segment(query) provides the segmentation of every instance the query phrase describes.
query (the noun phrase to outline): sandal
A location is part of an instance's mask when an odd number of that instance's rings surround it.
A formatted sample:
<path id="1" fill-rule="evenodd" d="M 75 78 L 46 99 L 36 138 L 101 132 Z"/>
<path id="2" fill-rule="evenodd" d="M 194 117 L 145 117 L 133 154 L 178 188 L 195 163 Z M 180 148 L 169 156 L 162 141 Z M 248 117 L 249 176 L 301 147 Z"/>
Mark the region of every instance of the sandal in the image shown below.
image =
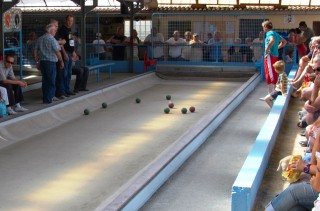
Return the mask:
<path id="1" fill-rule="evenodd" d="M 300 132 L 301 137 L 302 136 L 305 136 L 306 132 L 306 130 L 304 130 Z"/>
<path id="2" fill-rule="evenodd" d="M 308 126 L 306 122 L 304 121 L 300 121 L 302 122 L 298 122 L 297 125 L 299 128 L 306 128 Z"/>

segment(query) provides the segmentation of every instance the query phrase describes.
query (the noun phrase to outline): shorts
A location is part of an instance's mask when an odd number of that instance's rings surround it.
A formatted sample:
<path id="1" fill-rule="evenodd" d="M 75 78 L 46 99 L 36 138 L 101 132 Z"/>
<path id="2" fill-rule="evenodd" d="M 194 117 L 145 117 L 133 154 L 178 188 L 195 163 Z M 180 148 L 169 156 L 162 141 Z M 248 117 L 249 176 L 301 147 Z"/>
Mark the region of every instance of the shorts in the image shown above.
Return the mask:
<path id="1" fill-rule="evenodd" d="M 270 93 L 270 95 L 274 101 L 276 99 L 278 95 L 282 95 L 282 92 L 280 91 L 272 91 L 274 92 Z"/>
<path id="2" fill-rule="evenodd" d="M 273 65 L 277 60 L 278 62 L 278 57 L 272 56 L 270 55 L 266 55 L 264 58 L 264 65 L 265 75 L 266 81 L 268 85 L 271 84 L 276 84 L 278 79 L 278 74 L 275 70 L 273 66 Z"/>

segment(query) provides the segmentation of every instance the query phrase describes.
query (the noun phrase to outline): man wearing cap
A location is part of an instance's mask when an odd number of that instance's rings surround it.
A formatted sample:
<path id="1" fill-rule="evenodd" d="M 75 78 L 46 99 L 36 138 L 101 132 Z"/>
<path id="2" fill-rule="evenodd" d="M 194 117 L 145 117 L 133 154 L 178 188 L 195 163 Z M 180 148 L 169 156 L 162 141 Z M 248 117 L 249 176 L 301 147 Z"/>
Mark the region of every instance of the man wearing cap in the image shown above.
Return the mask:
<path id="1" fill-rule="evenodd" d="M 193 35 L 193 39 L 190 41 L 191 47 L 191 54 L 190 61 L 195 62 L 199 62 L 203 60 L 203 47 L 204 43 L 199 39 L 199 35 L 198 33 L 194 33 Z"/>

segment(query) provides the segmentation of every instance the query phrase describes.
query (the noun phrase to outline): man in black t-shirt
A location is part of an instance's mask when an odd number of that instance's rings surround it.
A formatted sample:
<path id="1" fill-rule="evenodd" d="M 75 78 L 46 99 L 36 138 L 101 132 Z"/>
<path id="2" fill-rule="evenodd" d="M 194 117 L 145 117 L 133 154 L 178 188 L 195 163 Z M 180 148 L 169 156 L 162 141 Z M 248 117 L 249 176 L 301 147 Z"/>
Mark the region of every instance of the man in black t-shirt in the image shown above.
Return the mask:
<path id="1" fill-rule="evenodd" d="M 124 30 L 122 26 L 119 26 L 117 29 L 117 34 L 114 35 L 110 40 L 111 43 L 114 44 L 121 44 L 123 45 L 115 46 L 114 45 L 113 50 L 112 59 L 115 60 L 124 60 L 125 58 L 125 54 L 126 46 L 123 44 L 125 44 L 126 36 L 124 36 Z"/>
<path id="2" fill-rule="evenodd" d="M 59 41 L 59 39 L 63 39 L 67 42 L 62 46 L 62 53 L 64 61 L 64 73 L 62 74 L 61 83 L 61 91 L 63 96 L 74 95 L 76 94 L 70 90 L 70 85 L 72 73 L 72 58 L 74 53 L 75 55 L 74 49 L 75 43 L 72 32 L 71 33 L 71 28 L 74 22 L 74 16 L 70 15 L 67 15 L 65 22 L 59 29 L 56 36 Z"/>

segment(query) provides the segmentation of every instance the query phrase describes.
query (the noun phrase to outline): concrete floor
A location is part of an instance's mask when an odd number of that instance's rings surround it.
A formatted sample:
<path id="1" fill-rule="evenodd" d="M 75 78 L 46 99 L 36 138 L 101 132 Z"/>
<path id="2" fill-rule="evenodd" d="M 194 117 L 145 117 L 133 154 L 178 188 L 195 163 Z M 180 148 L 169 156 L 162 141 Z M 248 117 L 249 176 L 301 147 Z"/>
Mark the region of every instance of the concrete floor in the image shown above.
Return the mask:
<path id="1" fill-rule="evenodd" d="M 255 90 L 208 139 L 199 149 L 179 170 L 173 177 L 168 180 L 143 208 L 142 211 L 154 211 L 159 210 L 170 211 L 174 210 L 177 211 L 194 210 L 203 211 L 210 211 L 214 210 L 221 211 L 231 210 L 231 188 L 243 163 L 255 140 L 270 110 L 266 104 L 258 99 L 265 94 L 266 88 L 265 84 L 261 83 Z"/>
<path id="2" fill-rule="evenodd" d="M 147 89 L 110 104 L 106 110 L 100 109 L 93 112 L 88 116 L 84 116 L 81 112 L 77 118 L 58 127 L 15 144 L 4 148 L 0 152 L 0 170 L 1 174 L 0 205 L 0 210 L 12 211 L 17 210 L 60 210 L 93 210 L 105 199 L 114 193 L 140 170 L 153 160 L 186 130 L 187 130 L 210 110 L 232 92 L 241 86 L 243 82 L 189 81 L 158 80 L 160 82 Z M 163 113 L 163 109 L 167 107 L 168 101 L 164 98 L 167 94 L 171 95 L 176 107 L 167 115 Z M 180 109 L 192 105 L 196 107 L 196 113 L 183 115 Z M 126 90 L 117 87 L 117 92 L 127 96 Z M 134 103 L 137 96 L 143 101 L 139 104 Z M 38 124 L 49 120 L 45 118 L 37 120 Z M 99 97 L 100 101 L 91 103 L 99 103 L 103 102 L 103 97 Z"/>
<path id="3" fill-rule="evenodd" d="M 109 107 L 107 111 L 98 111 L 93 113 L 83 121 L 84 116 L 79 117 L 75 122 L 57 128 L 57 132 L 41 135 L 6 148 L 0 151 L 0 170 L 1 174 L 0 205 L 0 210 L 63 210 L 92 210 L 107 196 L 111 194 L 133 175 L 135 171 L 130 171 L 113 176 L 106 171 L 104 165 L 114 166 L 110 157 L 122 151 L 127 144 L 117 144 L 118 151 L 110 150 L 104 141 L 114 138 L 116 131 L 125 129 L 121 125 L 135 125 L 138 120 L 151 117 L 131 116 L 132 112 L 139 114 L 142 108 L 130 107 L 136 96 L 131 96 Z M 270 109 L 258 98 L 265 95 L 266 88 L 263 81 L 248 98 L 231 116 L 179 170 L 141 210 L 230 210 L 231 204 L 231 187 Z M 280 173 L 275 171 L 279 160 L 292 152 L 300 154 L 303 150 L 297 143 L 304 138 L 298 135 L 301 130 L 296 128 L 297 112 L 304 105 L 297 99 L 292 99 L 282 126 L 278 140 L 269 165 L 270 170 L 266 172 L 264 180 L 257 198 L 254 210 L 260 210 L 279 192 L 288 185 L 281 180 Z M 142 92 L 139 96 L 143 96 L 143 104 L 146 99 L 150 98 L 150 107 L 144 110 L 142 116 L 147 114 L 154 116 L 154 109 L 160 110 L 161 114 L 164 107 L 163 100 L 156 98 L 155 90 L 160 90 L 161 95 L 165 96 L 176 83 L 166 83 L 166 86 L 158 85 L 146 93 Z M 138 137 L 137 144 L 128 147 L 143 146 L 144 152 L 137 162 L 133 164 L 128 161 L 122 161 L 127 165 L 132 165 L 138 169 L 155 156 L 146 154 L 147 149 L 156 147 Z M 50 106 L 41 105 L 41 93 L 37 90 L 25 93 L 26 99 L 25 105 L 33 112 Z M 103 80 L 97 84 L 95 76 L 90 76 L 89 89 L 92 91 L 135 75 L 115 74 L 113 80 Z M 110 115 L 111 120 L 117 119 L 116 112 L 119 108 L 121 110 L 120 115 L 123 119 L 116 128 L 112 123 L 109 131 L 105 131 L 105 121 L 100 119 Z M 178 93 L 180 100 L 194 91 L 194 87 L 200 86 L 194 83 L 194 86 L 182 86 Z M 96 125 L 104 131 L 95 133 L 97 138 L 92 141 L 92 136 L 87 136 L 87 131 L 95 129 Z M 195 119 L 186 121 L 177 119 L 186 128 L 190 127 Z M 65 134 L 71 131 L 83 131 L 82 135 L 73 134 L 65 140 Z M 214 87 L 214 93 L 226 94 L 226 90 Z M 218 103 L 223 97 L 212 98 L 210 103 Z M 125 136 L 131 140 L 133 127 L 130 132 L 125 132 Z M 219 82 L 221 88 L 231 83 Z M 85 200 L 88 193 L 92 197 L 89 202 Z M 101 193 L 95 192 L 93 187 L 100 188 Z M 101 183 L 110 182 L 108 186 L 101 186 Z M 179 112 L 178 108 L 173 110 L 175 116 Z M 230 92 L 238 86 L 231 85 Z M 197 115 L 203 112 L 197 107 Z M 207 109 L 215 105 L 206 104 Z M 121 113 L 129 109 L 131 113 Z M 130 150 L 125 150 L 126 154 L 131 154 Z M 86 93 L 81 93 L 70 100 Z M 100 174 L 105 176 L 97 178 Z M 10 117 L 1 121 L 14 118 Z M 81 128 L 85 122 L 85 128 Z M 53 103 L 58 104 L 64 101 Z"/>

